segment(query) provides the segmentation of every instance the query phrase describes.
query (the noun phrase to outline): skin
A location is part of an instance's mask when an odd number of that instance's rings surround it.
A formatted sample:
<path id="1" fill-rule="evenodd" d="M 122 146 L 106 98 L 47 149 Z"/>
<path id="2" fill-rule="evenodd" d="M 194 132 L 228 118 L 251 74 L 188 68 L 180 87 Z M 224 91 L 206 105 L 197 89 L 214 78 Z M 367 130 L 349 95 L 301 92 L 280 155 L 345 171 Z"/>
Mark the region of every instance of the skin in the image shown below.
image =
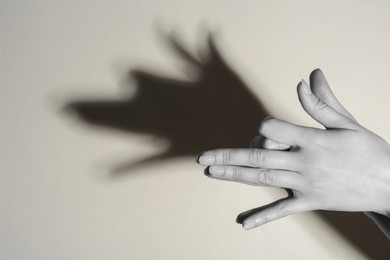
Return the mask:
<path id="1" fill-rule="evenodd" d="M 314 119 L 323 125 L 325 129 L 300 126 L 274 118 L 265 118 L 259 128 L 259 136 L 252 141 L 250 149 L 217 149 L 204 152 L 199 156 L 198 161 L 201 165 L 207 166 L 205 173 L 211 178 L 243 183 L 251 185 L 286 188 L 290 196 L 272 203 L 240 214 L 236 220 L 247 230 L 295 213 L 316 210 L 358 211 L 364 212 L 373 219 L 386 235 L 390 238 L 390 204 L 390 146 L 385 140 L 360 125 L 355 119 L 339 102 L 333 94 L 321 70 L 317 69 L 310 74 L 310 86 L 303 79 L 298 85 L 297 90 L 299 100 L 304 110 Z"/>

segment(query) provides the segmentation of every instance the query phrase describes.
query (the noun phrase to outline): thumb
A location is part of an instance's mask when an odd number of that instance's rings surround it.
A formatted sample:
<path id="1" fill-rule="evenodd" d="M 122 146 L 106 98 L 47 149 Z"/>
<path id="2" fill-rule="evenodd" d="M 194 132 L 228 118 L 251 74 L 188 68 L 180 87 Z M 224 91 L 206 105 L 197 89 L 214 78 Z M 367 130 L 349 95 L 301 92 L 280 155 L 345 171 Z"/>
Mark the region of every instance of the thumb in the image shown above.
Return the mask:
<path id="1" fill-rule="evenodd" d="M 314 94 L 316 96 L 331 107 L 336 111 L 341 114 L 351 119 L 356 122 L 356 120 L 340 103 L 334 95 L 323 73 L 320 69 L 315 69 L 317 70 L 312 71 L 310 75 L 310 84 L 311 90 Z"/>
<path id="2" fill-rule="evenodd" d="M 339 128 L 356 129 L 356 124 L 354 120 L 342 114 L 341 114 L 324 102 L 311 92 L 309 85 L 303 80 L 298 84 L 297 90 L 299 101 L 306 112 L 314 119 L 327 128 Z"/>

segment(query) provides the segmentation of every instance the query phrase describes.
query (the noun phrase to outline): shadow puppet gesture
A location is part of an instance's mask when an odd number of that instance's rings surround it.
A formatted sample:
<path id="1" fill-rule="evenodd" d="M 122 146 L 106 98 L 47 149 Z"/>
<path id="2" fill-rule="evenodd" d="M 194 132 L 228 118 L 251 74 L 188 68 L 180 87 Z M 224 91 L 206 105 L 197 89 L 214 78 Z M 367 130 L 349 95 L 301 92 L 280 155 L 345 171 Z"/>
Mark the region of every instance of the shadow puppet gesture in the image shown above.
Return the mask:
<path id="1" fill-rule="evenodd" d="M 85 99 L 71 101 L 66 106 L 66 110 L 77 116 L 78 120 L 93 126 L 107 128 L 121 131 L 127 134 L 143 134 L 150 137 L 150 143 L 161 151 L 139 160 L 129 159 L 114 166 L 110 173 L 112 177 L 134 172 L 149 165 L 169 159 L 187 156 L 193 157 L 201 151 L 225 146 L 234 147 L 247 147 L 247 141 L 253 137 L 253 133 L 258 125 L 255 119 L 265 117 L 268 113 L 261 102 L 254 95 L 243 79 L 226 60 L 226 54 L 218 44 L 219 34 L 205 31 L 203 42 L 197 49 L 192 50 L 186 46 L 178 33 L 161 31 L 159 35 L 162 41 L 177 59 L 180 65 L 178 72 L 183 72 L 183 78 L 179 78 L 145 68 L 139 67 L 132 69 L 126 79 L 126 87 L 135 89 L 134 94 L 116 99 L 103 98 L 99 100 L 93 99 Z M 224 99 L 220 99 L 221 90 L 227 95 Z M 189 138 L 189 136 L 202 136 L 202 138 Z M 236 103 L 240 103 L 240 109 L 236 109 Z M 222 134 L 220 128 L 225 129 Z"/>
<path id="2" fill-rule="evenodd" d="M 242 149 L 219 149 L 207 151 L 201 154 L 198 159 L 199 164 L 207 166 L 205 173 L 212 178 L 262 186 L 280 187 L 288 190 L 290 196 L 264 206 L 241 213 L 236 219 L 247 230 L 292 214 L 314 210 L 359 211 L 366 212 L 380 227 L 389 238 L 390 194 L 390 145 L 380 137 L 360 125 L 346 109 L 341 105 L 333 94 L 321 70 L 317 69 L 310 74 L 310 87 L 303 79 L 298 85 L 297 90 L 299 100 L 304 110 L 314 119 L 323 125 L 326 129 L 299 126 L 288 122 L 272 118 L 266 118 L 261 124 L 259 130 L 260 136 L 256 137 L 252 143 L 252 148 Z"/>

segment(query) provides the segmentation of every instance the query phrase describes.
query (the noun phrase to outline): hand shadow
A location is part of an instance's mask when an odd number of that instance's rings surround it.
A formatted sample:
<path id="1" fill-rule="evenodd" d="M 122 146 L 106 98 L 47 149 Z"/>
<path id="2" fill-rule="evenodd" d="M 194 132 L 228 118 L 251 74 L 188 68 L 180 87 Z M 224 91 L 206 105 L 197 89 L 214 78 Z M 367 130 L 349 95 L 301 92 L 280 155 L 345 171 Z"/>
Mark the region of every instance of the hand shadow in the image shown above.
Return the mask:
<path id="1" fill-rule="evenodd" d="M 207 55 L 192 55 L 175 36 L 167 35 L 163 38 L 173 52 L 186 62 L 189 72 L 197 72 L 198 77 L 194 80 L 179 80 L 158 75 L 140 70 L 134 70 L 129 73 L 137 87 L 135 96 L 122 100 L 78 101 L 70 102 L 66 107 L 74 112 L 86 123 L 97 126 L 106 127 L 131 133 L 146 133 L 169 141 L 169 148 L 159 155 L 146 158 L 140 161 L 127 163 L 117 166 L 110 175 L 114 177 L 126 173 L 131 174 L 131 170 L 162 160 L 184 156 L 195 156 L 204 150 L 223 147 L 246 148 L 253 137 L 257 135 L 258 124 L 268 113 L 262 103 L 257 99 L 237 73 L 227 64 L 216 45 L 213 34 L 209 34 L 207 42 Z M 371 221 L 361 213 L 318 212 L 318 214 L 331 224 L 348 240 L 369 257 L 375 259 L 388 259 L 390 255 L 388 249 L 388 240 Z"/>
<path id="2" fill-rule="evenodd" d="M 194 55 L 184 48 L 177 37 L 172 36 L 163 38 L 166 42 L 180 58 L 184 60 L 190 73 L 196 72 L 198 76 L 195 80 L 180 80 L 165 77 L 139 70 L 130 71 L 130 75 L 137 87 L 135 96 L 123 100 L 75 101 L 68 104 L 66 108 L 73 111 L 86 123 L 124 131 L 130 133 L 142 133 L 149 134 L 168 141 L 169 145 L 168 149 L 161 154 L 135 162 L 130 161 L 113 169 L 112 177 L 125 173 L 129 173 L 136 167 L 144 166 L 159 160 L 173 158 L 180 156 L 196 156 L 200 151 L 223 147 L 248 147 L 250 141 L 257 133 L 258 123 L 268 114 L 265 109 L 238 75 L 227 64 L 214 44 L 213 37 L 211 33 L 208 38 L 208 54 Z"/>

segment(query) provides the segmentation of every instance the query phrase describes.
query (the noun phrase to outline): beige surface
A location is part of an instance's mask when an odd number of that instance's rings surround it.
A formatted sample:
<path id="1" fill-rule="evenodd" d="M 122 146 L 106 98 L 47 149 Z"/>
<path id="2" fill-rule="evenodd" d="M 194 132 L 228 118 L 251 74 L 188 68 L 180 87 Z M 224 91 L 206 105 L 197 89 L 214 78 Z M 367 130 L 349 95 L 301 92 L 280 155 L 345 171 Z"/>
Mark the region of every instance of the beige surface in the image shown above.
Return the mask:
<path id="1" fill-rule="evenodd" d="M 73 98 L 119 98 L 129 91 L 120 87 L 120 81 L 129 69 L 142 68 L 183 78 L 177 69 L 178 64 L 162 46 L 156 28 L 176 30 L 191 47 L 202 41 L 202 28 L 219 31 L 218 43 L 229 62 L 246 81 L 273 115 L 298 123 L 315 125 L 300 107 L 295 95 L 295 86 L 302 77 L 307 78 L 310 71 L 317 67 L 323 68 L 337 96 L 364 125 L 390 140 L 390 117 L 385 115 L 389 109 L 390 49 L 390 4 L 386 1 L 188 1 L 171 0 L 167 1 L 1 1 L 0 6 L 0 210 L 0 259 L 365 259 L 364 255 L 316 215 L 308 213 L 286 218 L 250 232 L 244 232 L 234 221 L 236 213 L 269 202 L 283 195 L 276 191 L 213 181 L 203 176 L 201 167 L 195 165 L 192 158 L 173 159 L 145 167 L 114 180 L 104 177 L 110 167 L 129 158 L 141 158 L 157 151 L 150 141 L 150 136 L 125 134 L 86 126 L 60 112 L 62 105 Z"/>

